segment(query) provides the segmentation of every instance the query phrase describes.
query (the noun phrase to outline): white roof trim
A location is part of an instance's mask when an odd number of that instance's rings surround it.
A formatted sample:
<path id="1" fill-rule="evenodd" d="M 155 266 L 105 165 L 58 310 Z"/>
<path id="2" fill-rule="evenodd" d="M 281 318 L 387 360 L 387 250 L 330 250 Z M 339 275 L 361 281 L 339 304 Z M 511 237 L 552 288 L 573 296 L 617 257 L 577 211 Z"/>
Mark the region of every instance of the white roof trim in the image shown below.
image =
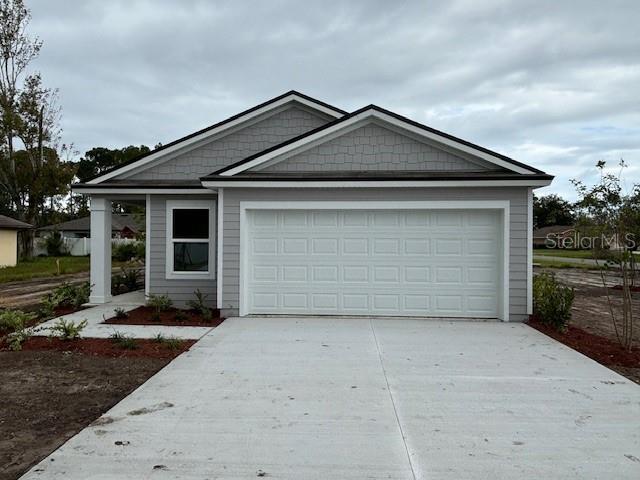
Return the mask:
<path id="1" fill-rule="evenodd" d="M 207 188 L 297 188 L 301 189 L 308 188 L 381 188 L 432 187 L 496 187 L 517 186 L 537 188 L 550 185 L 552 180 L 548 179 L 528 180 L 524 179 L 492 180 L 448 180 L 444 181 L 422 180 L 340 180 L 322 181 L 278 180 L 238 181 L 208 180 L 202 181 L 202 185 Z"/>
<path id="2" fill-rule="evenodd" d="M 283 106 L 293 101 L 297 102 L 310 108 L 335 118 L 339 118 L 345 115 L 323 105 L 311 101 L 294 93 L 284 97 L 261 108 L 254 110 L 231 121 L 225 123 L 217 128 L 210 129 L 197 135 L 179 142 L 172 146 L 151 154 L 137 161 L 105 174 L 87 182 L 87 184 L 98 184 L 123 174 L 132 170 L 149 164 L 189 146 L 200 142 L 220 133 L 233 128 L 245 122 Z"/>
<path id="3" fill-rule="evenodd" d="M 417 135 L 466 153 L 511 171 L 522 174 L 538 173 L 532 170 L 515 165 L 496 156 L 465 144 L 430 131 L 423 129 L 380 111 L 372 109 L 368 109 L 346 120 L 321 130 L 313 134 L 274 150 L 245 163 L 221 173 L 220 176 L 232 176 L 260 165 L 277 157 L 284 155 L 308 144 L 333 134 L 354 124 L 370 118 L 374 118 L 393 125 Z"/>
<path id="4" fill-rule="evenodd" d="M 126 194 L 141 195 L 156 194 L 160 195 L 167 194 L 209 194 L 213 193 L 210 189 L 193 187 L 194 188 L 165 188 L 143 187 L 120 187 L 116 186 L 107 188 L 103 187 L 93 187 L 85 185 L 86 186 L 78 187 L 72 187 L 72 191 L 75 193 L 96 195 L 107 194 Z"/>

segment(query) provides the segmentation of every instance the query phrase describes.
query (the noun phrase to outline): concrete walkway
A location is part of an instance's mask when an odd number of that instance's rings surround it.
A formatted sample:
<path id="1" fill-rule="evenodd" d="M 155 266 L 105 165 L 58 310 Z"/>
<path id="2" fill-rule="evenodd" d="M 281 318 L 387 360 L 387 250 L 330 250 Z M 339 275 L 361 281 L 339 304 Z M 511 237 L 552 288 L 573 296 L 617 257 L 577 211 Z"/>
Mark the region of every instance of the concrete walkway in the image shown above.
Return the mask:
<path id="1" fill-rule="evenodd" d="M 77 323 L 86 319 L 88 324 L 81 333 L 82 337 L 89 338 L 108 338 L 116 331 L 131 337 L 140 339 L 153 338 L 160 334 L 166 337 L 173 337 L 181 339 L 199 339 L 213 329 L 208 327 L 150 325 L 128 325 L 104 324 L 103 321 L 114 316 L 114 309 L 119 308 L 129 311 L 145 304 L 144 292 L 137 291 L 115 296 L 110 303 L 95 306 L 70 314 L 55 318 L 41 324 L 36 334 L 40 336 L 48 336 L 50 327 L 54 325 L 60 318 L 73 321 Z"/>
<path id="2" fill-rule="evenodd" d="M 640 479 L 640 387 L 523 324 L 374 319 L 292 318 L 235 318 L 226 321 L 95 422 L 30 471 L 25 479 L 253 479 L 257 477 L 296 479 L 564 479 Z"/>

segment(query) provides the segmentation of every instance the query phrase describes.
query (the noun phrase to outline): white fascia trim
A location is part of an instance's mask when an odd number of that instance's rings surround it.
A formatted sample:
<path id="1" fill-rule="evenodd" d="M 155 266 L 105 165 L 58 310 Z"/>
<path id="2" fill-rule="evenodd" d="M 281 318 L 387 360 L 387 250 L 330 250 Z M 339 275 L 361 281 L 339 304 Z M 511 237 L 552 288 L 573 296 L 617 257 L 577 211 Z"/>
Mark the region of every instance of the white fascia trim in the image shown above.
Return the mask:
<path id="1" fill-rule="evenodd" d="M 533 189 L 529 188 L 527 192 L 527 315 L 533 315 Z"/>
<path id="2" fill-rule="evenodd" d="M 211 137 L 227 130 L 235 127 L 245 122 L 282 106 L 293 101 L 297 102 L 334 118 L 339 118 L 345 115 L 326 107 L 294 94 L 291 94 L 275 102 L 269 104 L 259 109 L 255 110 L 222 125 L 217 128 L 212 129 L 168 147 L 154 154 L 151 154 L 138 161 L 125 166 L 89 181 L 86 183 L 93 184 L 99 184 L 111 178 L 115 177 L 153 162 L 161 158 Z"/>
<path id="3" fill-rule="evenodd" d="M 218 309 L 222 309 L 223 287 L 223 269 L 224 265 L 223 260 L 223 242 L 224 236 L 223 232 L 224 220 L 224 189 L 218 189 L 217 206 L 217 281 L 216 304 Z"/>
<path id="4" fill-rule="evenodd" d="M 151 236 L 151 195 L 147 194 L 145 200 L 145 298 L 149 298 L 150 288 L 150 280 Z"/>
<path id="5" fill-rule="evenodd" d="M 270 201 L 240 201 L 240 208 L 240 293 L 239 316 L 247 315 L 247 297 L 248 291 L 246 275 L 249 266 L 247 264 L 248 255 L 245 254 L 249 240 L 246 236 L 248 231 L 246 220 L 248 210 L 257 210 L 261 209 L 276 210 L 363 209 L 375 209 L 410 210 L 421 209 L 432 210 L 453 209 L 464 210 L 473 209 L 498 210 L 502 212 L 502 227 L 503 233 L 502 244 L 503 250 L 502 271 L 502 288 L 500 294 L 502 304 L 499 313 L 499 320 L 509 322 L 509 296 L 510 284 L 509 280 L 510 258 L 510 200 L 467 201 L 459 201 L 302 201 L 296 202 Z"/>
<path id="6" fill-rule="evenodd" d="M 344 121 L 277 149 L 260 156 L 250 161 L 222 173 L 221 176 L 232 176 L 262 164 L 277 157 L 282 156 L 303 146 L 321 139 L 357 123 L 370 118 L 374 118 L 413 133 L 420 136 L 474 156 L 511 171 L 522 174 L 528 174 L 537 173 L 529 169 L 520 167 L 493 155 L 435 133 L 423 129 L 376 110 L 367 110 Z"/>
<path id="7" fill-rule="evenodd" d="M 165 279 L 181 280 L 212 279 L 216 279 L 216 267 L 213 261 L 216 250 L 215 222 L 216 200 L 166 200 L 166 225 L 165 230 L 166 234 Z M 200 208 L 209 210 L 209 237 L 208 241 L 209 249 L 209 269 L 205 272 L 175 272 L 173 262 L 173 239 L 172 234 L 173 228 L 173 210 L 178 209 L 188 209 L 190 208 Z"/>
<path id="8" fill-rule="evenodd" d="M 238 181 L 208 180 L 202 181 L 202 185 L 207 188 L 327 188 L 378 188 L 435 187 L 509 187 L 513 186 L 530 187 L 541 187 L 550 185 L 551 180 L 533 180 L 459 180 L 443 181 L 421 180 L 391 180 L 387 181 L 347 180 L 325 181 L 287 181 Z"/>
<path id="9" fill-rule="evenodd" d="M 99 188 L 84 187 L 74 188 L 72 186 L 72 191 L 76 193 L 93 195 L 112 194 L 138 194 L 142 195 L 151 194 L 211 194 L 211 190 L 204 188 L 166 188 L 125 187 Z"/>

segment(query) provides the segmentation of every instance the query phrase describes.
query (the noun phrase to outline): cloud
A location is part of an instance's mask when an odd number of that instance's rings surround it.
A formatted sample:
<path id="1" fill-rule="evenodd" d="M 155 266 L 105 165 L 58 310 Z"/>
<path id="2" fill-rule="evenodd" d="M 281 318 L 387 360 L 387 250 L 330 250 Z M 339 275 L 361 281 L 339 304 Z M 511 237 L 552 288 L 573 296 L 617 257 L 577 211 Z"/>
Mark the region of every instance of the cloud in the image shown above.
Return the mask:
<path id="1" fill-rule="evenodd" d="M 640 181 L 637 165 L 639 154 L 640 37 L 635 24 L 640 11 L 638 2 L 610 1 L 552 2 L 520 1 L 384 2 L 380 0 L 304 2 L 289 0 L 250 2 L 190 0 L 162 1 L 30 0 L 33 17 L 31 30 L 46 43 L 36 64 L 48 85 L 60 88 L 65 142 L 72 142 L 82 151 L 97 145 L 112 146 L 164 143 L 293 88 L 349 110 L 372 102 L 556 174 L 554 185 L 542 190 L 572 196 L 571 176 L 594 180 L 596 160 L 615 162 L 623 156 L 631 166 L 626 170 L 627 182 Z"/>

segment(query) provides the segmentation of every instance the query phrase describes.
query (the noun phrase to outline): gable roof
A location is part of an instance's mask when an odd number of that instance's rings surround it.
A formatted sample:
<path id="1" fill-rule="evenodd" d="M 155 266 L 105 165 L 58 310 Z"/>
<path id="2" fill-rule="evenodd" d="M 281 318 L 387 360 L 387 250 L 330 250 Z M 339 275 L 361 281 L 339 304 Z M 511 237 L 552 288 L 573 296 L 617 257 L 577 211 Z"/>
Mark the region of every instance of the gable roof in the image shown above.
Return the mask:
<path id="1" fill-rule="evenodd" d="M 359 122 L 369 119 L 373 119 L 391 124 L 422 136 L 430 140 L 439 142 L 445 145 L 499 166 L 517 174 L 530 175 L 547 175 L 542 171 L 501 154 L 412 120 L 390 111 L 374 105 L 369 105 L 292 139 L 253 155 L 233 164 L 218 170 L 207 176 L 201 178 L 201 180 L 221 179 L 239 174 L 289 152 L 294 151 L 314 141 L 319 140 Z"/>
<path id="2" fill-rule="evenodd" d="M 151 163 L 177 150 L 181 149 L 238 125 L 251 119 L 291 102 L 296 102 L 334 118 L 340 118 L 348 113 L 338 108 L 299 92 L 292 90 L 230 117 L 222 121 L 180 138 L 120 165 L 105 171 L 85 182 L 87 184 L 98 184 L 138 167 Z"/>
<path id="3" fill-rule="evenodd" d="M 39 228 L 40 231 L 90 231 L 90 216 L 87 216 L 60 223 L 46 226 Z M 135 214 L 112 214 L 112 231 L 121 231 L 127 228 L 136 234 L 144 228 L 137 219 Z"/>
<path id="4" fill-rule="evenodd" d="M 4 215 L 0 215 L 0 229 L 7 230 L 20 230 L 34 228 L 30 224 L 20 221 Z"/>

